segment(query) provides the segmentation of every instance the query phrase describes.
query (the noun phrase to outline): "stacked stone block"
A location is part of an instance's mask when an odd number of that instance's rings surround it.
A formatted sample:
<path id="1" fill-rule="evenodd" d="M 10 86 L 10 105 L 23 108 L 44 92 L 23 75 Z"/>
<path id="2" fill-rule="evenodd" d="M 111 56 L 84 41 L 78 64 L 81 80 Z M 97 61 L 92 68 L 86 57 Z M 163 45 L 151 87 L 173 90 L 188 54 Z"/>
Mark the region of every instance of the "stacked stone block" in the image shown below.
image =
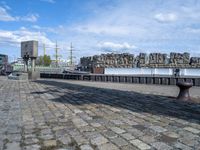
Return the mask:
<path id="1" fill-rule="evenodd" d="M 143 67 L 156 68 L 154 67 L 161 68 L 200 68 L 200 57 L 191 57 L 190 59 L 190 54 L 188 53 L 176 53 L 172 52 L 169 56 L 167 54 L 163 53 L 150 53 L 149 55 L 145 53 L 141 53 L 137 56 L 134 59 L 134 55 L 128 53 L 116 54 L 112 53 L 108 54 L 95 55 L 90 57 L 82 57 L 81 60 L 81 65 L 83 69 L 83 70 L 90 71 L 94 68 L 99 68 L 97 67 L 104 68 L 126 68 L 139 67 Z"/>
<path id="2" fill-rule="evenodd" d="M 190 62 L 190 66 L 192 67 L 196 67 L 200 68 L 200 57 L 191 57 Z"/>
<path id="3" fill-rule="evenodd" d="M 149 58 L 149 67 L 164 67 L 168 62 L 167 54 L 157 53 L 150 53 Z"/>
<path id="4" fill-rule="evenodd" d="M 182 68 L 187 67 L 187 68 L 191 66 L 189 65 L 190 61 L 190 54 L 188 53 L 182 53 L 184 54 L 178 53 L 170 53 L 170 66 L 175 67 L 173 66 Z"/>
<path id="5" fill-rule="evenodd" d="M 134 63 L 134 55 L 126 53 L 120 54 L 116 54 L 113 53 L 109 54 L 105 54 L 97 55 L 90 57 L 83 57 L 81 58 L 81 62 L 82 68 L 85 68 L 87 70 L 92 70 L 90 69 L 100 67 L 107 68 L 107 67 L 114 68 L 132 68 Z"/>

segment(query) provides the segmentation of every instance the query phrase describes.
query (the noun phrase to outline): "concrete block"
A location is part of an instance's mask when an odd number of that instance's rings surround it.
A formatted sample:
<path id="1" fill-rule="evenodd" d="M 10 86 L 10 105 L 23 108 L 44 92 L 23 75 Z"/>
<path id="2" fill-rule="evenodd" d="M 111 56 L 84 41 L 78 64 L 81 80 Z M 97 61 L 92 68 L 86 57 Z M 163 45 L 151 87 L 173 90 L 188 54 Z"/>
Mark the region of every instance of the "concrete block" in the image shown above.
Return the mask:
<path id="1" fill-rule="evenodd" d="M 40 78 L 40 72 L 35 72 L 37 71 L 33 72 L 29 72 L 28 75 L 28 79 L 31 80 L 36 80 Z"/>

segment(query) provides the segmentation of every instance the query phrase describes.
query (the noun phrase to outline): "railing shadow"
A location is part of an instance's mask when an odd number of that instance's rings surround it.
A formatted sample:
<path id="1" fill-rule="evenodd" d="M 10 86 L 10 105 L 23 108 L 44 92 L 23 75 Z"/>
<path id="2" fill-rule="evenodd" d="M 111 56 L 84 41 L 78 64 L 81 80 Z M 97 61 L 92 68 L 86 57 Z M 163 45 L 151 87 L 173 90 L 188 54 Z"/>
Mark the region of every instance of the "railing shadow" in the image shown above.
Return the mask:
<path id="1" fill-rule="evenodd" d="M 49 80 L 39 80 L 34 82 L 45 85 L 44 87 L 46 91 L 42 92 L 39 91 L 34 93 L 39 94 L 47 93 L 51 94 L 57 98 L 51 100 L 55 102 L 68 103 L 74 105 L 82 105 L 94 103 L 97 104 L 103 104 L 119 108 L 127 109 L 134 112 L 142 112 L 149 113 L 155 115 L 173 117 L 196 123 L 200 123 L 200 104 L 178 101 L 175 99 L 164 96 L 160 96 L 151 94 L 143 94 L 136 92 L 124 91 L 108 89 L 92 87 L 80 85 L 57 81 Z M 52 87 L 48 87 L 49 84 Z"/>

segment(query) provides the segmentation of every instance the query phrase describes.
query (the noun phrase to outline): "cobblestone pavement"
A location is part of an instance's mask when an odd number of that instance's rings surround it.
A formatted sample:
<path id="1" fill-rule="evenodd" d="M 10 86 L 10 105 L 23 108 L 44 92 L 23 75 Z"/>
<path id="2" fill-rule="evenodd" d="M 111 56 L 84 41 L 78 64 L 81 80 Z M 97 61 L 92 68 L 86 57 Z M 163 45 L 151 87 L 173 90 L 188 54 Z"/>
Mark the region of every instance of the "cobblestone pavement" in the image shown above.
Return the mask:
<path id="1" fill-rule="evenodd" d="M 184 150 L 200 149 L 200 104 L 178 102 L 165 96 L 154 95 L 131 91 L 115 89 L 103 89 L 96 86 L 94 87 L 84 86 L 87 82 L 82 82 L 74 84 L 72 81 L 48 80 L 40 80 L 36 82 L 14 81 L 0 77 L 0 149 L 3 150 L 83 150 L 133 150 L 142 149 L 140 150 L 153 149 L 165 150 L 174 149 L 186 149 Z M 107 83 L 108 87 L 110 83 Z"/>

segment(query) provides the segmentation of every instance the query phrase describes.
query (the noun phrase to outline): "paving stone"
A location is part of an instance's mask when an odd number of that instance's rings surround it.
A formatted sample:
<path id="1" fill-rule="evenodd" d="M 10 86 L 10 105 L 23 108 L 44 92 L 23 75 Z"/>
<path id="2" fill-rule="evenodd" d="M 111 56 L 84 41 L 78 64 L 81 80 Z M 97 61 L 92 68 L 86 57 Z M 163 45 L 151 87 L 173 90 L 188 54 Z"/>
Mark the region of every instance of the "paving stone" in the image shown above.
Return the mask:
<path id="1" fill-rule="evenodd" d="M 92 123 L 90 124 L 94 127 L 100 127 L 103 126 L 99 123 Z"/>
<path id="2" fill-rule="evenodd" d="M 158 150 L 172 150 L 173 148 L 166 144 L 162 142 L 157 142 L 150 144 Z"/>
<path id="3" fill-rule="evenodd" d="M 126 130 L 128 131 L 128 132 L 132 134 L 132 135 L 136 137 L 140 137 L 144 135 L 145 133 L 137 129 L 133 128 L 130 128 Z"/>
<path id="4" fill-rule="evenodd" d="M 56 140 L 47 140 L 49 141 L 44 141 L 43 143 L 45 147 L 47 147 L 56 146 L 57 144 Z"/>
<path id="5" fill-rule="evenodd" d="M 110 129 L 114 132 L 118 134 L 121 134 L 125 132 L 126 131 L 117 127 L 111 127 Z"/>
<path id="6" fill-rule="evenodd" d="M 186 137 L 182 138 L 181 137 L 178 141 L 188 146 L 194 147 L 194 146 L 199 144 L 199 140 L 195 139 L 191 139 Z"/>
<path id="7" fill-rule="evenodd" d="M 163 142 L 172 144 L 172 143 L 177 141 L 177 138 L 170 137 L 165 135 L 161 135 L 157 137 L 158 140 Z"/>
<path id="8" fill-rule="evenodd" d="M 8 134 L 6 135 L 7 139 L 8 139 L 13 142 L 20 142 L 22 137 L 21 138 L 21 134 Z"/>
<path id="9" fill-rule="evenodd" d="M 138 137 L 140 138 L 140 139 L 146 143 L 150 144 L 151 143 L 155 142 L 156 140 L 154 136 L 145 135 L 145 136 Z"/>
<path id="10" fill-rule="evenodd" d="M 26 145 L 35 144 L 39 142 L 39 140 L 35 138 L 27 138 L 29 139 L 25 139 L 24 142 Z"/>
<path id="11" fill-rule="evenodd" d="M 130 143 L 131 143 L 136 147 L 142 150 L 146 150 L 151 149 L 151 147 L 145 143 L 137 139 L 133 140 L 131 140 Z"/>
<path id="12" fill-rule="evenodd" d="M 128 142 L 122 138 L 118 137 L 119 138 L 114 138 L 110 140 L 116 145 L 120 147 L 127 145 L 128 145 Z"/>
<path id="13" fill-rule="evenodd" d="M 44 134 L 46 135 L 41 135 L 40 138 L 44 140 L 49 140 L 54 138 L 53 134 Z"/>
<path id="14" fill-rule="evenodd" d="M 167 131 L 168 130 L 164 128 L 159 126 L 152 126 L 149 128 L 159 133 Z"/>
<path id="15" fill-rule="evenodd" d="M 65 135 L 61 137 L 58 139 L 61 143 L 62 141 L 62 144 L 66 145 L 70 145 L 68 144 L 72 143 L 72 139 L 67 135 Z"/>
<path id="16" fill-rule="evenodd" d="M 3 149 L 4 144 L 2 139 L 0 139 L 0 150 L 4 150 Z"/>
<path id="17" fill-rule="evenodd" d="M 110 121 L 116 125 L 123 125 L 124 123 L 120 120 L 112 120 Z"/>
<path id="18" fill-rule="evenodd" d="M 91 139 L 91 143 L 94 145 L 99 145 L 107 143 L 108 141 L 106 138 L 100 135 L 101 136 L 94 137 L 96 138 Z"/>
<path id="19" fill-rule="evenodd" d="M 106 137 L 111 138 L 115 138 L 119 136 L 114 132 L 109 130 L 105 131 L 103 133 Z"/>
<path id="20" fill-rule="evenodd" d="M 175 148 L 183 150 L 191 150 L 193 149 L 181 143 L 178 142 L 174 144 Z"/>
<path id="21" fill-rule="evenodd" d="M 77 136 L 75 136 L 73 137 L 76 142 L 78 145 L 89 144 L 89 143 L 88 139 L 87 139 L 81 135 Z"/>
<path id="22" fill-rule="evenodd" d="M 128 133 L 125 133 L 120 135 L 127 140 L 131 140 L 136 138 L 132 135 L 133 134 Z"/>
<path id="23" fill-rule="evenodd" d="M 12 143 L 7 143 L 6 146 L 6 150 L 21 150 L 20 143 L 14 142 Z"/>
<path id="24" fill-rule="evenodd" d="M 164 133 L 163 134 L 172 138 L 179 138 L 181 136 L 174 132 L 166 132 Z"/>
<path id="25" fill-rule="evenodd" d="M 24 147 L 25 150 L 40 150 L 41 148 L 41 146 L 36 144 L 34 145 L 29 145 Z"/>
<path id="26" fill-rule="evenodd" d="M 123 150 L 139 150 L 139 149 L 131 145 L 127 145 L 120 148 Z"/>
<path id="27" fill-rule="evenodd" d="M 90 132 L 95 131 L 95 128 L 94 128 L 90 126 L 84 126 L 79 129 L 81 133 L 82 132 Z"/>
<path id="28" fill-rule="evenodd" d="M 107 144 L 103 144 L 99 146 L 98 147 L 99 150 L 119 150 L 119 148 L 113 144 L 111 143 L 105 143 Z"/>
<path id="29" fill-rule="evenodd" d="M 185 127 L 184 129 L 193 133 L 196 134 L 200 133 L 200 130 L 190 127 Z"/>
<path id="30" fill-rule="evenodd" d="M 84 112 L 79 109 L 75 109 L 73 110 L 75 114 Z"/>
<path id="31" fill-rule="evenodd" d="M 81 145 L 80 148 L 82 150 L 93 150 L 93 148 L 89 145 Z"/>
<path id="32" fill-rule="evenodd" d="M 76 126 L 80 128 L 81 127 L 87 126 L 88 125 L 83 119 L 79 118 L 75 118 L 72 120 L 75 125 Z"/>

